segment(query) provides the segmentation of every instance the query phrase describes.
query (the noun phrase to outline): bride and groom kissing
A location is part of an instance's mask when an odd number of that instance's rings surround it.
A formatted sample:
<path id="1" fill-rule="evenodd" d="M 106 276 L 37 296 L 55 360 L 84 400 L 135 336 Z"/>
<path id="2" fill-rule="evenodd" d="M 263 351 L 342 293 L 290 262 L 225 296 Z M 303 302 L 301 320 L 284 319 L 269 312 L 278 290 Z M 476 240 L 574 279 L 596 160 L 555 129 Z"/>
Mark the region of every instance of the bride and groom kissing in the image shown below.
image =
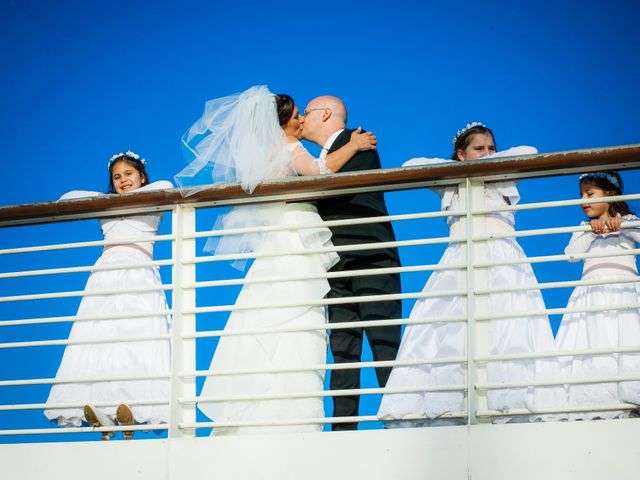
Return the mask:
<path id="1" fill-rule="evenodd" d="M 254 252 L 271 252 L 270 256 L 257 256 L 246 275 L 247 282 L 238 296 L 235 307 L 226 323 L 225 331 L 274 327 L 275 333 L 229 335 L 221 336 L 211 362 L 209 373 L 232 369 L 256 369 L 255 374 L 208 375 L 200 394 L 199 409 L 216 422 L 227 424 L 213 429 L 212 435 L 279 431 L 322 431 L 324 377 L 328 319 L 330 348 L 335 364 L 360 362 L 365 332 L 375 361 L 395 360 L 401 337 L 401 325 L 373 327 L 371 321 L 402 318 L 401 300 L 385 300 L 386 296 L 400 293 L 400 273 L 367 274 L 367 270 L 392 269 L 401 266 L 397 249 L 376 247 L 378 243 L 395 241 L 392 225 L 387 221 L 317 227 L 323 222 L 344 221 L 388 215 L 382 191 L 374 191 L 323 198 L 314 203 L 273 203 L 267 208 L 235 207 L 245 211 L 240 215 L 228 214 L 223 221 L 224 228 L 237 228 L 239 218 L 251 218 L 251 224 L 274 225 L 286 228 L 261 234 L 258 241 L 252 241 Z M 290 175 L 309 175 L 379 169 L 381 164 L 372 133 L 346 128 L 347 111 L 343 102 L 335 96 L 321 96 L 310 100 L 302 115 L 289 95 L 274 95 L 263 85 L 235 95 L 207 102 L 204 114 L 182 139 L 196 159 L 175 178 L 183 186 L 205 166 L 212 167 L 214 182 L 239 182 L 249 193 L 260 182 Z M 330 385 L 337 395 L 333 396 L 333 430 L 350 430 L 358 428 L 352 418 L 358 415 L 359 395 L 344 395 L 342 391 L 360 388 L 360 368 L 332 369 Z M 323 148 L 319 158 L 313 158 L 299 142 L 303 138 Z M 378 367 L 376 373 L 379 385 L 385 387 L 391 367 Z M 363 296 L 381 296 L 373 302 L 357 300 Z M 348 248 L 337 254 L 330 246 Z M 252 282 L 272 276 L 272 281 Z M 367 322 L 369 326 L 359 327 L 358 322 Z M 221 400 L 206 401 L 214 396 Z"/>

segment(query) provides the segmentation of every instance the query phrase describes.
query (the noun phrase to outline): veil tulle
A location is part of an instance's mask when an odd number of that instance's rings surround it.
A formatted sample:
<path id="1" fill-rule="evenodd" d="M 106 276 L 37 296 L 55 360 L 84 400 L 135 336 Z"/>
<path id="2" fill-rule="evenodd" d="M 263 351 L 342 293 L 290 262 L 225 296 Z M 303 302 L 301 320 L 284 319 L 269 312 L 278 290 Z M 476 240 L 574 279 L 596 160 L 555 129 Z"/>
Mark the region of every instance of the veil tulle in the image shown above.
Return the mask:
<path id="1" fill-rule="evenodd" d="M 279 177 L 290 162 L 286 144 L 286 139 L 278 121 L 275 98 L 265 85 L 252 87 L 244 92 L 212 100 L 206 102 L 204 113 L 182 137 L 182 143 L 187 155 L 195 158 L 179 173 L 173 178 L 186 195 L 193 193 L 199 189 L 183 190 L 189 187 L 206 187 L 212 184 L 231 183 L 240 183 L 244 190 L 251 193 L 260 182 Z"/>
<path id="2" fill-rule="evenodd" d="M 265 85 L 252 87 L 241 93 L 206 101 L 203 116 L 181 137 L 186 156 L 194 159 L 174 177 L 184 196 L 192 194 L 214 184 L 239 183 L 246 192 L 251 193 L 260 182 L 285 176 L 291 162 L 284 133 L 279 124 L 275 98 Z M 251 228 L 271 225 L 278 222 L 284 204 L 280 202 L 235 207 L 227 214 L 219 216 L 214 225 L 214 230 Z M 204 247 L 205 252 L 220 255 L 252 252 L 257 250 L 264 237 L 263 233 L 252 232 L 209 238 Z M 246 266 L 246 260 L 234 261 L 233 266 L 241 270 Z"/>

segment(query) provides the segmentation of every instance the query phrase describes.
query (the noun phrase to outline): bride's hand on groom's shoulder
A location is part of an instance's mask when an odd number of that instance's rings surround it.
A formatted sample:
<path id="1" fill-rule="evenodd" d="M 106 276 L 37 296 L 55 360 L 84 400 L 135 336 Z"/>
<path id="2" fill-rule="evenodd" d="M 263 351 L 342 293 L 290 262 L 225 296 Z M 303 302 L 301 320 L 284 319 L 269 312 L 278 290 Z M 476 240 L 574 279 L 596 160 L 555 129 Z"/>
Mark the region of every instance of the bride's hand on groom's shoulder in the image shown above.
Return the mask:
<path id="1" fill-rule="evenodd" d="M 376 150 L 377 141 L 376 136 L 372 132 L 364 131 L 359 127 L 353 131 L 350 138 L 350 141 L 353 142 L 357 150 L 357 151 Z"/>

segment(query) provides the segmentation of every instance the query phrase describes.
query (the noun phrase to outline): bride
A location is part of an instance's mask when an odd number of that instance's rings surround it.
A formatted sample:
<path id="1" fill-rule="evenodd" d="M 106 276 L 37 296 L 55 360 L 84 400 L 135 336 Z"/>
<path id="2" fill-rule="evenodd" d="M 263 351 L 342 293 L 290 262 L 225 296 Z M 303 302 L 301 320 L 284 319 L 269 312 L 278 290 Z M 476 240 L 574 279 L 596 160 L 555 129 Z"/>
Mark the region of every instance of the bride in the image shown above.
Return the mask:
<path id="1" fill-rule="evenodd" d="M 310 253 L 332 247 L 330 230 L 323 226 L 315 206 L 309 203 L 276 203 L 236 207 L 221 220 L 225 229 L 267 225 L 287 228 L 260 234 L 248 234 L 225 237 L 218 243 L 216 254 L 251 250 L 258 255 L 246 275 L 246 280 L 224 329 L 226 333 L 258 328 L 295 329 L 307 328 L 303 331 L 262 334 L 221 335 L 210 365 L 210 371 L 216 373 L 231 370 L 262 370 L 309 369 L 302 371 L 279 373 L 227 374 L 206 377 L 200 397 L 240 397 L 246 399 L 201 401 L 198 406 L 213 421 L 240 425 L 215 427 L 211 435 L 314 431 L 322 430 L 322 424 L 309 421 L 324 418 L 323 397 L 317 394 L 323 391 L 324 371 L 319 367 L 325 363 L 327 339 L 325 306 L 317 303 L 330 291 L 324 274 L 339 260 L 336 252 Z M 214 183 L 240 182 L 244 190 L 250 193 L 260 182 L 292 175 L 316 175 L 338 171 L 357 151 L 375 149 L 376 137 L 369 132 L 355 131 L 347 145 L 323 159 L 314 159 L 300 143 L 305 120 L 289 95 L 274 95 L 264 86 L 257 86 L 239 94 L 207 102 L 204 114 L 185 135 L 182 142 L 195 156 L 195 160 L 175 177 L 180 186 L 198 184 L 197 178 L 200 173 L 211 173 Z M 255 395 L 284 395 L 295 394 L 296 398 L 251 400 L 244 398 Z M 279 254 L 275 256 L 260 256 L 261 253 Z M 281 425 L 267 425 L 277 421 Z"/>

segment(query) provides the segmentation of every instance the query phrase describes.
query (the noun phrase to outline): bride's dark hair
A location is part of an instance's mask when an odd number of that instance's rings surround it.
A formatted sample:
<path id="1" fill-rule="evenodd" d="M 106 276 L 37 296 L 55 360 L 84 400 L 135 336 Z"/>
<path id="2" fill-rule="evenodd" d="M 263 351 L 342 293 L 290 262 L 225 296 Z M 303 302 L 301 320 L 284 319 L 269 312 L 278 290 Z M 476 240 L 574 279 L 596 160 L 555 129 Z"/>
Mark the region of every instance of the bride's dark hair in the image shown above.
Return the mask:
<path id="1" fill-rule="evenodd" d="M 282 128 L 290 120 L 293 114 L 295 103 L 291 96 L 284 94 L 276 94 L 275 97 L 279 124 Z"/>

